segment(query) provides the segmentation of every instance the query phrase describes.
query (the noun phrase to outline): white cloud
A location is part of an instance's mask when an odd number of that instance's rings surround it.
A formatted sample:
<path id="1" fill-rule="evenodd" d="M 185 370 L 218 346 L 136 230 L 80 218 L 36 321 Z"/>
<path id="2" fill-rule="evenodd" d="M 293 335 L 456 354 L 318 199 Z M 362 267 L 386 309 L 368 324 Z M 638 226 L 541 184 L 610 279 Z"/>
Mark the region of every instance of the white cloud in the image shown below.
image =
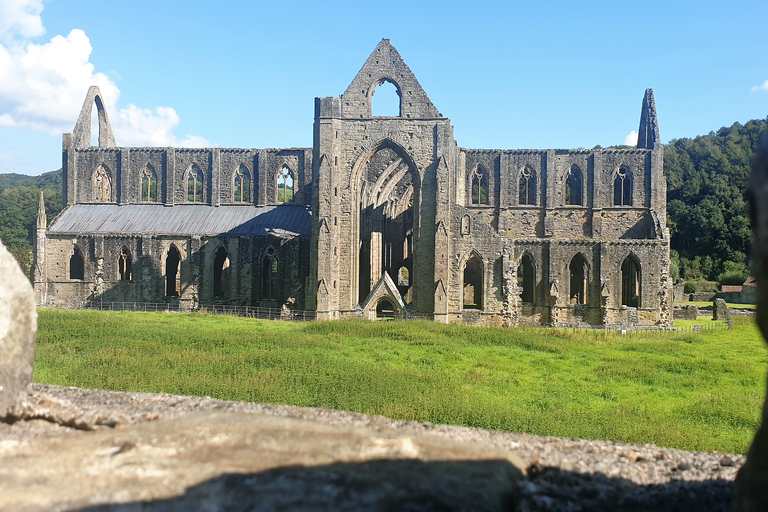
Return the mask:
<path id="1" fill-rule="evenodd" d="M 623 144 L 625 145 L 632 146 L 636 146 L 638 141 L 638 134 L 637 132 L 633 130 L 625 137 Z"/>
<path id="2" fill-rule="evenodd" d="M 766 80 L 763 84 L 751 87 L 751 92 L 768 91 L 768 80 Z"/>
<path id="3" fill-rule="evenodd" d="M 43 9 L 42 0 L 0 0 L 0 40 L 9 41 L 16 35 L 27 38 L 41 35 L 45 32 L 40 15 Z"/>
<path id="4" fill-rule="evenodd" d="M 180 122 L 175 110 L 169 107 L 158 107 L 154 109 L 139 108 L 132 104 L 118 112 L 116 106 L 120 93 L 118 86 L 105 74 L 97 71 L 89 60 L 93 48 L 87 35 L 81 29 L 73 29 L 67 36 L 55 35 L 48 43 L 38 44 L 27 41 L 16 41 L 0 45 L 0 126 L 44 131 L 53 135 L 72 131 L 89 86 L 98 85 L 103 96 L 116 140 L 119 144 L 149 146 L 207 146 L 209 141 L 197 136 L 188 136 L 178 140 L 172 131 Z M 43 7 L 39 0 L 0 0 L 0 40 L 12 33 L 29 37 L 45 32 L 39 17 Z"/>

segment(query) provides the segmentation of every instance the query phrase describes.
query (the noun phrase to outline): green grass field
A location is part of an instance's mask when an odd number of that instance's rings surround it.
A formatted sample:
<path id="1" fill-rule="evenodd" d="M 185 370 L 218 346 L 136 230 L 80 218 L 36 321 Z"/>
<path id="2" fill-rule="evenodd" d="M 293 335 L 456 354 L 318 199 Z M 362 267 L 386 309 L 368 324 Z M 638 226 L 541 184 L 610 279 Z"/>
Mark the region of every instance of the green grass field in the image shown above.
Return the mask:
<path id="1" fill-rule="evenodd" d="M 684 449 L 744 453 L 758 424 L 765 387 L 767 353 L 753 321 L 736 317 L 733 329 L 699 333 L 615 333 L 596 330 L 502 329 L 444 325 L 423 321 L 370 323 L 362 321 L 293 323 L 201 314 L 105 312 L 40 309 L 35 375 L 36 382 L 82 387 L 209 396 L 224 399 L 327 407 L 404 419 L 464 425 L 537 434 L 650 443 Z"/>

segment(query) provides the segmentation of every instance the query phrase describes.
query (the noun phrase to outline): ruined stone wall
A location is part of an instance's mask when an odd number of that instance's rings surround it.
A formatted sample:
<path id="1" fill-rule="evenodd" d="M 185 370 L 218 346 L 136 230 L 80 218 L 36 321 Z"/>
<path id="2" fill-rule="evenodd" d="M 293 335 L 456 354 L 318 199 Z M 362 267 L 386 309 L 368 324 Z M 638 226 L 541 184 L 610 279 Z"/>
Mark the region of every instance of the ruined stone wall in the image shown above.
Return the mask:
<path id="1" fill-rule="evenodd" d="M 309 205 L 311 201 L 311 173 L 312 151 L 308 148 L 278 149 L 186 148 L 106 148 L 98 147 L 76 148 L 66 143 L 71 137 L 65 137 L 63 163 L 65 176 L 64 185 L 67 204 L 101 202 L 128 204 L 148 202 L 141 194 L 141 174 L 146 167 L 151 167 L 157 178 L 156 202 L 170 205 L 188 202 L 187 175 L 193 165 L 197 166 L 203 174 L 203 203 L 213 205 L 238 203 L 240 199 L 234 197 L 235 172 L 242 166 L 247 172 L 249 186 L 247 203 L 265 205 L 278 203 L 277 184 L 278 176 L 284 165 L 291 171 L 294 181 L 293 203 Z M 109 177 L 111 192 L 109 201 L 102 201 L 94 196 L 93 175 L 101 165 Z"/>

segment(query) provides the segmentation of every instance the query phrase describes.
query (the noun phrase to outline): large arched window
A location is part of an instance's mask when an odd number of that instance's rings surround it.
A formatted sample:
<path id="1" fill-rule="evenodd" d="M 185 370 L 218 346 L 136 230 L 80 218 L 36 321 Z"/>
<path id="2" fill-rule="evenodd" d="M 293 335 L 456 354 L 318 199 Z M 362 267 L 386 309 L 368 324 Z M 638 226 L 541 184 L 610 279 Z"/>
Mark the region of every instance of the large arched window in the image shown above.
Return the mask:
<path id="1" fill-rule="evenodd" d="M 166 291 L 165 295 L 171 297 L 180 295 L 180 268 L 181 256 L 179 251 L 175 245 L 171 245 L 166 255 L 165 271 L 166 285 Z"/>
<path id="2" fill-rule="evenodd" d="M 614 199 L 613 204 L 617 206 L 632 206 L 632 193 L 633 189 L 632 176 L 631 172 L 626 165 L 622 165 L 617 172 L 614 178 Z"/>
<path id="3" fill-rule="evenodd" d="M 529 254 L 524 254 L 518 267 L 518 286 L 521 290 L 521 301 L 525 303 L 534 303 L 535 274 L 535 268 L 533 262 L 533 260 Z"/>
<path id="4" fill-rule="evenodd" d="M 291 170 L 287 165 L 283 165 L 277 177 L 277 203 L 287 203 L 293 201 L 294 191 L 294 176 Z"/>
<path id="5" fill-rule="evenodd" d="M 583 175 L 581 169 L 576 165 L 572 165 L 566 177 L 565 198 L 565 205 L 584 205 L 583 192 Z"/>
<path id="6" fill-rule="evenodd" d="M 534 170 L 530 166 L 526 166 L 521 173 L 519 183 L 519 205 L 536 205 L 536 175 Z"/>
<path id="7" fill-rule="evenodd" d="M 112 189 L 109 174 L 103 165 L 99 165 L 93 175 L 93 202 L 112 202 Z"/>
<path id="8" fill-rule="evenodd" d="M 213 280 L 213 293 L 214 297 L 226 297 L 229 295 L 230 283 L 230 262 L 227 251 L 224 247 L 220 247 L 216 252 L 214 257 Z"/>
<path id="9" fill-rule="evenodd" d="M 386 78 L 380 80 L 377 86 L 372 92 L 372 116 L 383 116 L 396 117 L 401 116 L 401 99 L 400 92 L 395 84 Z"/>
<path id="10" fill-rule="evenodd" d="M 157 202 L 157 176 L 152 165 L 148 164 L 142 171 L 140 177 L 140 201 L 145 202 Z"/>
<path id="11" fill-rule="evenodd" d="M 69 279 L 84 280 L 84 259 L 78 247 L 75 247 L 69 261 Z"/>
<path id="12" fill-rule="evenodd" d="M 478 166 L 475 170 L 471 178 L 471 204 L 476 205 L 485 205 L 489 204 L 489 197 L 488 174 L 482 166 Z"/>
<path id="13" fill-rule="evenodd" d="M 482 261 L 480 257 L 477 253 L 473 253 L 464 266 L 463 277 L 463 309 L 483 309 L 483 280 L 484 274 Z"/>
<path id="14" fill-rule="evenodd" d="M 269 247 L 264 255 L 262 263 L 262 298 L 267 299 L 272 299 L 277 298 L 278 288 L 279 264 L 274 248 Z"/>
<path id="15" fill-rule="evenodd" d="M 203 174 L 199 167 L 195 164 L 193 164 L 188 171 L 186 180 L 187 186 L 187 202 L 202 202 L 204 193 L 204 181 Z"/>
<path id="16" fill-rule="evenodd" d="M 236 171 L 235 171 L 233 183 L 233 196 L 232 200 L 235 202 L 250 202 L 251 198 L 250 192 L 251 184 L 250 172 L 248 170 L 242 163 Z"/>
<path id="17" fill-rule="evenodd" d="M 119 281 L 132 281 L 132 260 L 130 252 L 127 247 L 123 246 L 118 257 L 117 264 L 117 277 Z"/>
<path id="18" fill-rule="evenodd" d="M 634 254 L 630 254 L 624 260 L 621 266 L 621 304 L 632 307 L 640 307 L 642 294 L 641 275 L 641 269 L 639 261 Z"/>
<path id="19" fill-rule="evenodd" d="M 572 259 L 569 266 L 570 279 L 569 280 L 569 299 L 571 304 L 587 304 L 588 277 L 589 269 L 585 258 L 581 254 L 577 254 Z"/>

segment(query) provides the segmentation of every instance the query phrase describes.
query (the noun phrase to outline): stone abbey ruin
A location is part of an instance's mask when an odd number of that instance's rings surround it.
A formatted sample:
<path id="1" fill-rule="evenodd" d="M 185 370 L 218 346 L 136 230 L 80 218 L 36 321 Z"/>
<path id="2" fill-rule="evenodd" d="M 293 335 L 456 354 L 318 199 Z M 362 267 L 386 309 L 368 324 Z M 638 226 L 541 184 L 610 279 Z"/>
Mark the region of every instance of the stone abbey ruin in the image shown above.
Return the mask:
<path id="1" fill-rule="evenodd" d="M 670 326 L 672 301 L 663 155 L 652 89 L 643 98 L 637 148 L 628 149 L 522 150 L 465 149 L 457 146 L 451 122 L 439 112 L 396 50 L 386 38 L 380 42 L 346 91 L 339 97 L 316 98 L 312 147 L 283 149 L 116 147 L 99 88 L 90 88 L 73 133 L 63 135 L 64 209 L 48 226 L 43 208 L 39 212 L 33 281 L 38 304 L 51 306 L 94 301 L 176 301 L 191 309 L 203 304 L 230 304 L 315 310 L 320 320 L 385 314 L 426 316 L 442 322 L 502 323 L 539 322 L 553 325 Z M 372 99 L 378 85 L 393 83 L 400 98 L 399 116 L 373 116 Z M 94 105 L 98 116 L 98 146 L 91 146 L 91 115 Z"/>

